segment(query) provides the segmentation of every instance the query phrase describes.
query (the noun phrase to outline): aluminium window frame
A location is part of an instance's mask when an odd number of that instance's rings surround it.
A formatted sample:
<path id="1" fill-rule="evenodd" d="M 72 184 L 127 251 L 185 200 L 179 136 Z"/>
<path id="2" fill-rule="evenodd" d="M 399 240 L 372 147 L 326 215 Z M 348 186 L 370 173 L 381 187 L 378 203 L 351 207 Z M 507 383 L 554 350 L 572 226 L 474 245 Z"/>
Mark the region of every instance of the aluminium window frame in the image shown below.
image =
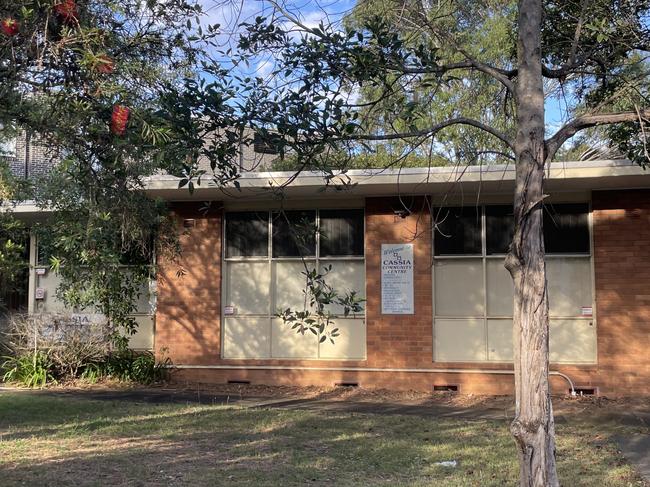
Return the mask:
<path id="1" fill-rule="evenodd" d="M 457 254 L 435 255 L 435 235 L 436 227 L 432 225 L 431 255 L 432 263 L 431 269 L 432 289 L 432 343 L 432 361 L 440 363 L 482 363 L 500 365 L 511 365 L 512 361 L 489 360 L 488 325 L 488 320 L 513 320 L 513 315 L 488 315 L 487 261 L 505 260 L 507 253 L 487 254 L 487 244 L 486 207 L 491 206 L 502 206 L 502 203 L 486 203 L 478 205 L 471 205 L 472 207 L 481 206 L 481 254 Z M 482 268 L 483 310 L 482 315 L 451 316 L 447 315 L 436 315 L 436 261 L 480 260 Z M 436 357 L 436 320 L 455 320 L 459 321 L 474 320 L 482 320 L 484 325 L 485 347 L 485 360 L 463 361 L 438 361 Z M 545 254 L 545 259 L 565 259 L 570 258 L 589 259 L 592 316 L 581 316 L 549 315 L 549 320 L 568 320 L 591 321 L 596 331 L 596 356 L 594 362 L 552 362 L 557 364 L 583 365 L 592 366 L 598 364 L 598 329 L 597 325 L 594 258 L 593 222 L 592 201 L 576 201 L 566 202 L 573 204 L 577 203 L 586 204 L 588 232 L 589 251 L 585 253 L 557 253 Z M 554 205 L 562 205 L 564 201 L 555 201 Z M 470 205 L 449 205 L 449 207 L 466 206 Z"/>
<path id="2" fill-rule="evenodd" d="M 273 340 L 273 328 L 272 323 L 276 310 L 272 308 L 277 299 L 275 281 L 275 264 L 279 262 L 297 262 L 314 263 L 319 270 L 321 262 L 359 262 L 363 263 L 365 277 L 366 247 L 366 211 L 365 206 L 334 207 L 324 206 L 312 208 L 272 208 L 267 210 L 225 209 L 223 213 L 223 222 L 221 230 L 222 243 L 221 248 L 221 257 L 224 267 L 231 263 L 255 262 L 262 263 L 268 263 L 269 289 L 269 304 L 267 313 L 258 313 L 234 316 L 254 318 L 266 318 L 269 322 L 269 340 L 271 345 Z M 320 256 L 320 210 L 330 210 L 343 211 L 349 210 L 362 211 L 363 236 L 363 256 Z M 306 257 L 298 256 L 290 256 L 274 257 L 272 252 L 273 232 L 273 213 L 284 211 L 315 211 L 316 229 L 315 255 Z M 226 257 L 226 229 L 228 214 L 246 211 L 255 211 L 259 213 L 268 212 L 268 247 L 266 256 L 240 256 Z M 364 345 L 364 356 L 360 358 L 325 359 L 320 357 L 320 342 L 317 348 L 317 357 L 275 357 L 271 356 L 254 358 L 223 358 L 225 347 L 225 334 L 224 329 L 225 321 L 229 316 L 224 314 L 224 307 L 231 304 L 227 302 L 229 290 L 228 273 L 225 268 L 222 272 L 221 287 L 220 332 L 220 353 L 222 358 L 226 360 L 301 360 L 305 361 L 324 360 L 347 361 L 367 361 L 367 335 Z M 360 320 L 365 327 L 368 306 L 364 306 L 363 312 L 355 315 L 346 317 L 337 314 L 333 315 L 334 319 L 349 319 Z M 367 297 L 367 279 L 364 278 L 364 297 Z"/>

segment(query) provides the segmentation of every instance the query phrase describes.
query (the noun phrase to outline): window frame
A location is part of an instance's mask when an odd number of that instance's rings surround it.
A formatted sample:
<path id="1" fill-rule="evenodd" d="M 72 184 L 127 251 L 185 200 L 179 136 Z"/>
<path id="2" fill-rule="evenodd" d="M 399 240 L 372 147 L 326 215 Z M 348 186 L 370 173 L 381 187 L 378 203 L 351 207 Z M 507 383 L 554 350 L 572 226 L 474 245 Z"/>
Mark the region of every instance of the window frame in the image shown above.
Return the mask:
<path id="1" fill-rule="evenodd" d="M 481 205 L 481 213 L 479 219 L 480 248 L 481 247 L 480 253 L 454 254 L 444 254 L 436 255 L 435 250 L 436 233 L 438 233 L 437 226 L 432 224 L 433 231 L 432 242 L 433 255 L 437 257 L 444 257 L 463 258 L 478 257 L 485 254 L 485 218 L 484 205 Z M 453 206 L 442 207 L 444 208 L 451 209 L 462 208 L 463 212 L 467 208 L 471 208 L 475 209 L 475 206 L 459 206 L 455 205 Z"/>
<path id="2" fill-rule="evenodd" d="M 275 259 L 302 259 L 306 260 L 317 259 L 320 251 L 319 246 L 319 241 L 318 237 L 320 234 L 320 215 L 319 210 L 292 210 L 271 210 L 269 215 L 270 221 L 269 231 L 271 232 L 270 241 L 269 252 L 273 252 L 274 248 L 273 242 L 275 235 L 272 233 L 274 229 L 273 225 L 274 215 L 277 215 L 277 218 L 286 218 L 288 219 L 286 215 L 283 215 L 284 212 L 293 212 L 297 213 L 304 212 L 313 212 L 314 216 L 314 225 L 317 230 L 314 236 L 314 254 L 310 255 L 282 255 L 276 256 L 271 253 L 270 256 Z M 296 249 L 300 250 L 300 244 L 294 240 L 293 244 L 295 245 Z M 291 221 L 285 222 L 291 227 Z"/>
<path id="3" fill-rule="evenodd" d="M 481 206 L 481 254 L 455 254 L 435 255 L 435 234 L 432 234 L 431 247 L 431 256 L 433 265 L 431 266 L 432 292 L 432 332 L 433 336 L 432 359 L 436 363 L 436 320 L 442 320 L 449 321 L 456 320 L 460 322 L 473 319 L 483 320 L 485 341 L 485 359 L 470 361 L 438 361 L 438 363 L 478 363 L 501 364 L 512 364 L 512 361 L 489 360 L 488 320 L 512 320 L 512 315 L 488 314 L 488 261 L 504 260 L 507 253 L 487 254 L 487 229 L 486 220 L 487 212 L 486 208 L 490 206 L 504 206 L 504 203 L 492 203 L 471 206 Z M 480 261 L 482 267 L 483 313 L 459 316 L 438 315 L 436 304 L 436 263 L 440 261 L 452 261 L 455 260 L 468 260 Z M 565 204 L 581 204 L 586 205 L 589 249 L 587 253 L 545 253 L 545 259 L 565 259 L 569 258 L 589 260 L 590 276 L 592 316 L 583 316 L 575 315 L 571 316 L 559 315 L 549 317 L 553 320 L 574 320 L 591 321 L 596 329 L 596 348 L 598 343 L 594 265 L 593 220 L 592 201 L 562 201 L 550 203 L 559 206 Z M 558 362 L 564 364 L 593 365 L 598 363 L 597 356 L 594 362 Z M 437 231 L 432 224 L 432 232 Z M 458 205 L 448 205 L 453 208 Z"/>
<path id="4" fill-rule="evenodd" d="M 226 281 L 228 277 L 228 271 L 226 267 L 231 263 L 255 262 L 260 263 L 267 263 L 267 270 L 269 278 L 269 301 L 267 313 L 255 313 L 242 315 L 236 314 L 234 316 L 250 318 L 267 319 L 269 328 L 269 339 L 272 344 L 273 337 L 273 321 L 276 311 L 274 307 L 277 297 L 274 282 L 275 264 L 285 262 L 305 262 L 313 265 L 319 270 L 321 263 L 326 264 L 332 262 L 359 262 L 363 264 L 365 276 L 366 246 L 366 207 L 333 207 L 326 206 L 314 208 L 272 208 L 268 210 L 260 210 L 259 213 L 268 212 L 268 250 L 266 256 L 242 256 L 226 257 L 226 223 L 229 213 L 256 211 L 241 209 L 231 210 L 225 209 L 223 213 L 223 222 L 221 231 L 222 243 L 221 247 L 222 271 L 220 323 L 221 328 L 220 343 L 222 358 L 229 360 L 305 360 L 310 361 L 319 360 L 351 361 L 355 362 L 367 360 L 367 335 L 363 344 L 364 354 L 362 358 L 321 358 L 321 343 L 317 348 L 317 357 L 272 357 L 272 350 L 267 357 L 248 358 L 236 357 L 224 357 L 225 343 L 225 325 L 229 315 L 224 314 L 224 307 L 231 304 L 227 302 L 230 283 Z M 273 235 L 272 218 L 273 212 L 286 211 L 316 211 L 316 241 L 315 256 L 292 256 L 274 257 L 272 250 Z M 363 231 L 363 255 L 359 256 L 342 255 L 338 256 L 320 256 L 320 214 L 321 210 L 345 211 L 350 210 L 361 211 Z M 342 315 L 334 314 L 335 319 L 352 319 L 360 321 L 360 325 L 365 327 L 367 308 L 365 305 L 363 312 L 346 318 Z M 363 295 L 365 296 L 367 282 L 364 277 Z"/>
<path id="5" fill-rule="evenodd" d="M 366 228 L 365 208 L 334 208 L 325 207 L 314 209 L 305 209 L 304 211 L 315 211 L 316 215 L 315 219 L 316 225 L 319 231 L 316 232 L 315 255 L 309 256 L 283 256 L 275 257 L 272 252 L 273 250 L 272 246 L 273 240 L 272 214 L 283 210 L 274 209 L 255 212 L 260 213 L 268 213 L 267 256 L 226 256 L 227 243 L 226 231 L 227 219 L 229 213 L 238 213 L 249 212 L 249 210 L 242 210 L 224 211 L 222 230 L 222 261 L 264 261 L 269 260 L 273 261 L 296 260 L 314 261 L 325 260 L 338 260 L 343 261 L 352 260 L 365 260 Z M 328 210 L 345 211 L 349 210 L 362 211 L 363 233 L 363 255 L 357 255 L 320 256 L 320 210 Z M 292 209 L 285 211 L 303 211 L 302 209 Z"/>
<path id="6" fill-rule="evenodd" d="M 270 235 L 271 227 L 271 213 L 268 211 L 243 210 L 239 211 L 228 212 L 224 211 L 223 215 L 222 232 L 222 260 L 254 260 L 256 259 L 265 260 L 269 257 L 271 249 L 271 243 L 272 235 Z M 228 257 L 227 254 L 228 247 L 227 240 L 227 219 L 226 217 L 227 213 L 258 213 L 262 214 L 267 213 L 267 255 L 263 256 L 234 256 Z"/>

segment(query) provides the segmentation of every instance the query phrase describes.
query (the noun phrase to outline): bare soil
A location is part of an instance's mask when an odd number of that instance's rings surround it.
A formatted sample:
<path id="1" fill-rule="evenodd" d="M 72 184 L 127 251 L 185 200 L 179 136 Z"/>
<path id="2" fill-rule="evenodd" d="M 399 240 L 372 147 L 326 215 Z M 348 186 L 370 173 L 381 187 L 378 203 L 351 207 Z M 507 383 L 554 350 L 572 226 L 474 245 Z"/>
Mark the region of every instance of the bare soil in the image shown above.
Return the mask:
<path id="1" fill-rule="evenodd" d="M 208 384 L 204 383 L 188 384 L 160 384 L 154 387 L 171 390 L 200 391 L 207 394 L 238 396 L 244 398 L 262 397 L 272 399 L 308 399 L 332 401 L 348 401 L 372 403 L 383 403 L 424 406 L 442 406 L 462 408 L 507 409 L 514 405 L 514 396 L 499 396 L 466 394 L 451 392 L 396 391 L 384 389 L 367 389 L 359 387 L 319 387 L 275 386 L 240 384 Z M 650 402 L 647 398 L 635 397 L 610 398 L 603 396 L 558 396 L 553 397 L 554 413 L 567 415 L 580 414 L 615 415 L 623 412 L 650 416 Z"/>

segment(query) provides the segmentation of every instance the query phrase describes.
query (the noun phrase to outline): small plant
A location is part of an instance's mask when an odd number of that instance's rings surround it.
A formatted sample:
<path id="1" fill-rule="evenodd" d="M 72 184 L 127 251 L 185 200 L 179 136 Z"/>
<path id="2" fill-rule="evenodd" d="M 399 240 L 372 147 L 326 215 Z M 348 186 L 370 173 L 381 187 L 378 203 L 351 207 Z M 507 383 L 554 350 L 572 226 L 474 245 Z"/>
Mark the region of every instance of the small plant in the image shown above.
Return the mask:
<path id="1" fill-rule="evenodd" d="M 347 290 L 342 296 L 326 282 L 327 275 L 332 271 L 332 265 L 322 267 L 320 273 L 315 269 L 306 269 L 302 272 L 306 280 L 306 287 L 303 291 L 305 298 L 305 310 L 294 310 L 290 308 L 278 310 L 275 316 L 279 318 L 294 331 L 303 335 L 308 331 L 318 338 L 321 344 L 328 339 L 333 345 L 340 334 L 339 328 L 333 328 L 335 316 L 327 307 L 334 305 L 343 309 L 343 317 L 362 312 L 364 299 L 358 296 L 355 290 Z"/>
<path id="2" fill-rule="evenodd" d="M 40 351 L 35 351 L 31 353 L 15 357 L 7 357 L 1 367 L 5 372 L 2 379 L 6 382 L 17 382 L 32 388 L 43 388 L 49 383 L 56 383 L 51 371 L 52 364 L 47 354 Z"/>
<path id="3" fill-rule="evenodd" d="M 167 375 L 167 366 L 170 362 L 169 357 L 157 363 L 155 356 L 152 352 L 135 352 L 131 350 L 123 350 L 109 355 L 103 363 L 99 364 L 102 376 L 112 377 L 124 381 L 129 381 L 138 382 L 144 384 L 150 384 L 165 379 Z"/>
<path id="4" fill-rule="evenodd" d="M 92 363 L 88 363 L 84 368 L 80 375 L 80 379 L 91 384 L 97 383 L 102 376 L 102 367 L 98 364 Z"/>

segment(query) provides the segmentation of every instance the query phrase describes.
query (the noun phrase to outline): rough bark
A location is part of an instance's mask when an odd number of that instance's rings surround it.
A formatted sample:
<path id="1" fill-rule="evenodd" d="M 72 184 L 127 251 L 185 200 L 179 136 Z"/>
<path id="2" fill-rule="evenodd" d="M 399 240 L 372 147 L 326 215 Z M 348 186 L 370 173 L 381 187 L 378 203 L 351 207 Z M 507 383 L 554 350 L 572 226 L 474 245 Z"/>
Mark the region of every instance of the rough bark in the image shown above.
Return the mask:
<path id="1" fill-rule="evenodd" d="M 516 83 L 517 129 L 515 144 L 516 170 L 516 186 L 514 198 L 515 233 L 506 265 L 514 280 L 514 303 L 513 326 L 516 399 L 515 418 L 510 426 L 517 445 L 520 465 L 520 486 L 558 486 L 555 458 L 554 423 L 550 398 L 548 367 L 549 351 L 549 327 L 547 285 L 542 227 L 545 150 L 544 135 L 544 102 L 540 30 L 542 18 L 541 0 L 519 0 L 518 75 Z"/>

